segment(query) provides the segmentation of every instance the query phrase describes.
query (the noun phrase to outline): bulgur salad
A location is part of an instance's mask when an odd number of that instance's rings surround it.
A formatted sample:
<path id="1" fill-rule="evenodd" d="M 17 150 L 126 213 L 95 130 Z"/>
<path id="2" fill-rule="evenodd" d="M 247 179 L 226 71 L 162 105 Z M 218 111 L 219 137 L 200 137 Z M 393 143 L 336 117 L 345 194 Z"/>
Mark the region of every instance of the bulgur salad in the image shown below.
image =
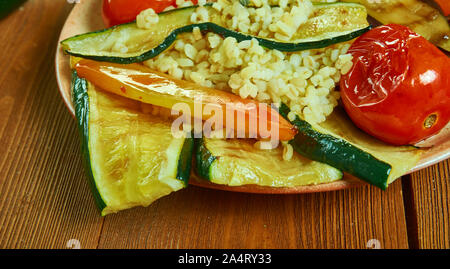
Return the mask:
<path id="1" fill-rule="evenodd" d="M 188 186 L 190 180 L 231 187 L 290 188 L 335 182 L 351 176 L 384 189 L 393 181 L 411 170 L 419 160 L 422 150 L 414 145 L 437 134 L 448 124 L 450 117 L 450 79 L 446 67 L 450 62 L 444 52 L 405 25 L 387 23 L 377 27 L 369 23 L 372 6 L 364 1 L 344 2 L 329 0 L 239 0 L 196 1 L 171 0 L 104 0 L 102 13 L 105 23 L 109 28 L 72 37 L 61 42 L 62 49 L 70 56 L 73 73 L 72 94 L 88 174 L 91 180 L 94 195 L 103 215 L 138 206 L 147 206 L 157 199 Z"/>

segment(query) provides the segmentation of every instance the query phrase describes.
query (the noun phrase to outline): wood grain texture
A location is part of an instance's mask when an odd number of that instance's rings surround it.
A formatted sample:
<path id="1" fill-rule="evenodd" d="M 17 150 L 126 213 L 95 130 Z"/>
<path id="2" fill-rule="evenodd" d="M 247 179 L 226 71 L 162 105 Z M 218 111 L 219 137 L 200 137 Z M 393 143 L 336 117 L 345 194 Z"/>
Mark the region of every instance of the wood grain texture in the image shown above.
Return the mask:
<path id="1" fill-rule="evenodd" d="M 84 178 L 84 173 L 79 155 L 79 143 L 75 124 L 69 113 L 66 112 L 57 90 L 53 62 L 58 34 L 67 15 L 71 8 L 65 1 L 51 1 L 33 0 L 27 2 L 24 7 L 0 22 L 0 35 L 4 38 L 0 45 L 0 103 L 1 107 L 0 130 L 0 146 L 1 150 L 0 165 L 0 248 L 65 248 L 68 240 L 76 238 L 83 242 L 82 247 L 96 247 L 102 223 L 89 192 L 89 188 Z"/>
<path id="2" fill-rule="evenodd" d="M 417 240 L 419 248 L 443 248 L 450 249 L 450 195 L 450 159 L 433 166 L 417 172 L 411 175 L 412 203 L 416 212 L 417 232 Z"/>
<path id="3" fill-rule="evenodd" d="M 99 245 L 100 248 L 120 247 L 149 248 L 324 248 L 365 248 L 370 238 L 379 240 L 382 248 L 407 248 L 408 244 L 401 192 L 401 182 L 396 182 L 385 193 L 370 186 L 334 192 L 298 195 L 268 195 L 235 193 L 191 187 L 156 202 L 148 208 L 140 208 L 123 212 L 106 217 Z"/>
<path id="4" fill-rule="evenodd" d="M 299 195 L 264 195 L 236 193 L 191 187 L 159 200 L 147 208 L 138 208 L 101 218 L 95 206 L 83 169 L 75 122 L 65 108 L 57 90 L 53 62 L 58 35 L 64 21 L 72 6 L 65 1 L 43 0 L 29 0 L 24 7 L 0 22 L 0 34 L 3 38 L 0 49 L 0 248 L 66 248 L 70 239 L 78 239 L 81 248 L 366 248 L 367 240 L 378 239 L 382 248 L 408 248 L 408 236 L 401 182 L 397 181 L 384 192 L 370 186 L 334 192 Z M 414 198 L 411 203 L 416 202 L 419 233 L 424 246 L 448 248 L 448 185 L 449 161 L 412 175 Z"/>

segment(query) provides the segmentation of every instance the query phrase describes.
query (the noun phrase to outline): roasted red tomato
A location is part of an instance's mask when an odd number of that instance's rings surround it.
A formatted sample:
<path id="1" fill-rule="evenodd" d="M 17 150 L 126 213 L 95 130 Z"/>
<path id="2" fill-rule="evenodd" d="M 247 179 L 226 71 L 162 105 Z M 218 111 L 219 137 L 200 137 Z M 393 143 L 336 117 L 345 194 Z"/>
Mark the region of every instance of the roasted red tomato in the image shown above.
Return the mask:
<path id="1" fill-rule="evenodd" d="M 450 1 L 448 0 L 435 0 L 441 8 L 445 16 L 446 14 L 446 16 L 450 15 Z"/>
<path id="2" fill-rule="evenodd" d="M 349 51 L 353 56 L 353 65 L 351 69 L 341 80 L 341 95 L 344 106 L 348 114 L 355 124 L 361 129 L 383 141 L 396 145 L 413 144 L 435 134 L 449 122 L 450 114 L 450 60 L 445 54 L 425 39 L 404 26 L 390 24 L 378 27 L 359 37 L 352 45 Z"/>
<path id="3" fill-rule="evenodd" d="M 108 27 L 119 24 L 130 22 L 136 19 L 136 16 L 142 11 L 146 9 L 151 8 L 157 13 L 163 11 L 166 7 L 171 6 L 175 6 L 176 0 L 103 0 L 103 18 L 105 23 Z"/>

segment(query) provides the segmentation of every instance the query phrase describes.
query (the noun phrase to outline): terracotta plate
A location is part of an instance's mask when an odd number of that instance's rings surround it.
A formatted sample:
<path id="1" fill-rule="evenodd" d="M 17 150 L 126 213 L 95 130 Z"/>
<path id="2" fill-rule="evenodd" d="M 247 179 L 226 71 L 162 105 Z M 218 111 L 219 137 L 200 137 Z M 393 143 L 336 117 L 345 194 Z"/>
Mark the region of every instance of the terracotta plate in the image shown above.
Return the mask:
<path id="1" fill-rule="evenodd" d="M 241 192 L 256 193 L 286 194 L 289 193 L 306 193 L 328 191 L 338 190 L 361 185 L 364 183 L 346 174 L 343 180 L 331 183 L 308 186 L 302 186 L 290 188 L 278 188 L 255 186 L 232 187 L 213 184 L 203 180 L 199 180 L 194 176 L 193 180 L 191 180 L 191 184 L 203 187 L 217 189 Z M 101 15 L 101 1 L 95 0 L 82 0 L 80 3 L 76 4 L 67 19 L 60 36 L 59 41 L 63 40 L 74 35 L 104 28 Z M 74 115 L 74 109 L 72 104 L 70 91 L 71 75 L 69 64 L 69 57 L 62 52 L 58 41 L 58 46 L 55 59 L 57 80 L 60 92 L 65 103 L 71 114 Z M 416 171 L 446 159 L 450 157 L 450 141 L 448 137 L 436 146 L 426 151 L 418 165 L 409 172 Z"/>

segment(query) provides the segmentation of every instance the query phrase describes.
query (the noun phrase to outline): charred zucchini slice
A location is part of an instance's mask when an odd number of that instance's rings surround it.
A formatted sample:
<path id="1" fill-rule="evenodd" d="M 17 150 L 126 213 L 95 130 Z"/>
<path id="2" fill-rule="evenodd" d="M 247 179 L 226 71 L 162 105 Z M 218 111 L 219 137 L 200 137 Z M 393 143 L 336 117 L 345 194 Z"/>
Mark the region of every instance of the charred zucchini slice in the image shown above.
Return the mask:
<path id="1" fill-rule="evenodd" d="M 199 27 L 201 31 L 212 31 L 226 37 L 233 37 L 240 41 L 256 38 L 261 45 L 269 49 L 274 49 L 282 51 L 295 51 L 327 47 L 333 44 L 348 41 L 357 37 L 370 29 L 367 19 L 366 9 L 363 5 L 348 3 L 316 4 L 312 17 L 305 23 L 301 27 L 295 36 L 288 42 L 257 37 L 229 30 L 224 25 L 215 9 L 209 5 L 205 6 L 209 13 L 210 21 L 192 25 L 190 19 L 197 6 L 181 8 L 159 13 L 159 22 L 151 29 L 140 29 L 134 22 L 117 26 L 97 32 L 88 33 L 72 37 L 61 42 L 63 50 L 71 55 L 101 61 L 105 61 L 125 64 L 145 61 L 156 56 L 169 47 L 175 41 L 178 34 L 192 31 L 194 27 Z"/>
<path id="2" fill-rule="evenodd" d="M 375 1 L 367 0 L 344 0 L 342 1 L 359 3 L 365 6 L 367 9 L 368 14 L 383 24 L 390 24 L 392 23 L 404 25 L 410 28 L 434 44 L 450 52 L 450 26 L 446 17 L 441 14 L 439 10 L 419 0 L 379 0 Z"/>
<path id="3" fill-rule="evenodd" d="M 279 147 L 272 150 L 263 150 L 253 147 L 254 141 L 242 139 L 224 139 L 202 138 L 195 141 L 196 173 L 203 178 L 208 180 L 216 184 L 221 184 L 231 186 L 254 185 L 276 187 L 291 187 L 325 183 L 331 182 L 341 179 L 343 175 L 342 172 L 328 165 L 307 159 L 295 153 L 291 160 L 282 160 L 282 149 Z"/>
<path id="4" fill-rule="evenodd" d="M 72 84 L 73 92 L 73 100 L 82 143 L 82 149 L 86 164 L 87 172 L 90 179 L 95 199 L 103 215 L 115 212 L 136 206 L 147 206 L 157 199 L 187 186 L 190 173 L 193 145 L 193 138 L 174 138 L 171 133 L 171 123 L 162 119 L 143 112 L 142 104 L 138 102 L 98 90 L 91 84 L 85 80 L 77 77 L 74 71 Z"/>
<path id="5" fill-rule="evenodd" d="M 406 173 L 415 166 L 419 159 L 421 151 L 411 146 L 405 146 L 401 147 L 388 145 L 364 133 L 354 126 L 348 118 L 342 108 L 337 107 L 324 123 L 313 125 L 297 117 L 292 123 L 297 126 L 299 132 L 294 139 L 289 142 L 293 147 L 295 151 L 308 158 L 328 164 L 363 180 L 384 190 L 393 181 Z M 289 112 L 289 108 L 283 104 L 280 107 L 280 114 L 286 117 Z"/>

